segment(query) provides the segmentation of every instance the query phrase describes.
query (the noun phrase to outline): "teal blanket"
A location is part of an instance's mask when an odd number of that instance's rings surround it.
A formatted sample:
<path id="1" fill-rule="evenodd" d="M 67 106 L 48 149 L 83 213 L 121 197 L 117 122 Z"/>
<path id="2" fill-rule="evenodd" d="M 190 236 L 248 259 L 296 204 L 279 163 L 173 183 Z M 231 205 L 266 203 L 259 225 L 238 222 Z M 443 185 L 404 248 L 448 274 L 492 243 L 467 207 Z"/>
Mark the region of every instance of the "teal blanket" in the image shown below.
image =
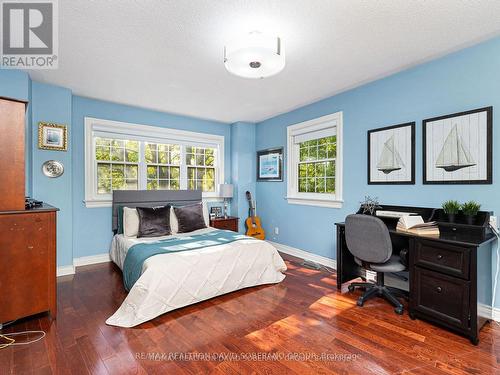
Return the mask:
<path id="1" fill-rule="evenodd" d="M 142 243 L 131 246 L 128 250 L 123 267 L 123 278 L 125 289 L 129 291 L 141 275 L 144 262 L 150 257 L 155 255 L 162 254 L 187 251 L 229 243 L 244 239 L 254 239 L 252 238 L 232 231 L 220 230 L 215 230 L 208 233 L 189 236 L 166 239 L 148 243 Z"/>

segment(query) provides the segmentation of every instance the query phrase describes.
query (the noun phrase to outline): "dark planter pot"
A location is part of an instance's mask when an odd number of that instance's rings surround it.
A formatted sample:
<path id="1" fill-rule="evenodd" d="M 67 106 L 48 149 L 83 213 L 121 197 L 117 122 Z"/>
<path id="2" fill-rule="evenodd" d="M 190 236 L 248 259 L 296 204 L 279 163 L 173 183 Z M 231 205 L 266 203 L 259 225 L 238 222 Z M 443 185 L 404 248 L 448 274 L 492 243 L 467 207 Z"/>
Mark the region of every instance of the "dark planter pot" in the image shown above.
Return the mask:
<path id="1" fill-rule="evenodd" d="M 475 220 L 476 216 L 474 215 L 465 215 L 465 219 L 467 224 L 469 225 L 473 225 L 475 222 Z"/>
<path id="2" fill-rule="evenodd" d="M 448 222 L 453 223 L 455 223 L 456 214 L 447 213 L 449 214 L 447 214 L 448 218 Z"/>

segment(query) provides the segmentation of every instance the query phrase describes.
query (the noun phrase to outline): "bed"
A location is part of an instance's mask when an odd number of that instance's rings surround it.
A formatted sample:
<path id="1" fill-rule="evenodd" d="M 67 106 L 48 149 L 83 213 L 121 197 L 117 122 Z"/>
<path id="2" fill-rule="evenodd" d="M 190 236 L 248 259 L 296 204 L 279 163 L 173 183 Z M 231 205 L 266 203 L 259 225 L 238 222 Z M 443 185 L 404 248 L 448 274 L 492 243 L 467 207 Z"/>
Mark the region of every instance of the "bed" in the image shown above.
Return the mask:
<path id="1" fill-rule="evenodd" d="M 144 261 L 140 275 L 120 307 L 106 322 L 110 326 L 133 327 L 170 311 L 240 289 L 266 284 L 279 283 L 285 278 L 286 265 L 275 248 L 267 242 L 239 235 L 239 239 L 229 243 L 223 243 L 191 250 L 154 255 Z M 145 244 L 156 246 L 171 240 L 189 242 L 209 235 L 215 238 L 222 237 L 221 231 L 210 227 L 187 233 L 179 233 L 168 236 L 147 238 L 127 237 L 119 232 L 120 218 L 120 207 L 151 207 L 168 204 L 178 206 L 201 202 L 201 191 L 114 191 L 112 221 L 115 234 L 110 249 L 110 258 L 123 271 L 125 261 L 128 252 L 134 245 Z"/>

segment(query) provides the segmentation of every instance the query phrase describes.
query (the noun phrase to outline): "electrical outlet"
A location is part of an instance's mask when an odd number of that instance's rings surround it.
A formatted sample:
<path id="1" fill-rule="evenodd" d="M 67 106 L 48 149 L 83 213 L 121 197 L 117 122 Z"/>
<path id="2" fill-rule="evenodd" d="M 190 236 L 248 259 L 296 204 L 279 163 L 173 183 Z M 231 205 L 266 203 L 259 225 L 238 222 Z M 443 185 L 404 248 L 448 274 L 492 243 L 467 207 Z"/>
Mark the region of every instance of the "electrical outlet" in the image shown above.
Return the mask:
<path id="1" fill-rule="evenodd" d="M 275 235 L 279 235 L 279 227 L 275 227 L 274 229 L 274 233 Z"/>

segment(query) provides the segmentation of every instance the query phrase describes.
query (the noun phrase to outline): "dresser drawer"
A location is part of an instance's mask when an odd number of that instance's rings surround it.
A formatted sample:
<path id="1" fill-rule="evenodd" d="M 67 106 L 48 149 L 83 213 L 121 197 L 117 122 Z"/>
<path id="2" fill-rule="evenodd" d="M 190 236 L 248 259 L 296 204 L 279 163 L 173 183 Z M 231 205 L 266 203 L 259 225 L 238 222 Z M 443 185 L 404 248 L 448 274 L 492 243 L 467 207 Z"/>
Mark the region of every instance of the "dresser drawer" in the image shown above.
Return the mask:
<path id="1" fill-rule="evenodd" d="M 448 274 L 448 275 L 460 277 L 464 279 L 469 279 L 470 249 L 453 245 L 443 244 L 425 240 L 420 240 L 416 242 L 414 259 L 415 265 L 424 267 Z"/>
<path id="2" fill-rule="evenodd" d="M 469 328 L 470 292 L 470 282 L 461 279 L 425 269 L 420 267 L 415 267 L 411 295 L 411 300 L 412 308 L 426 315 L 431 318 L 439 320 L 448 324 L 463 329 Z"/>
<path id="3" fill-rule="evenodd" d="M 238 219 L 236 218 L 229 218 L 227 219 L 216 219 L 211 221 L 210 224 L 212 227 L 223 230 L 229 230 L 233 231 L 238 232 Z"/>

